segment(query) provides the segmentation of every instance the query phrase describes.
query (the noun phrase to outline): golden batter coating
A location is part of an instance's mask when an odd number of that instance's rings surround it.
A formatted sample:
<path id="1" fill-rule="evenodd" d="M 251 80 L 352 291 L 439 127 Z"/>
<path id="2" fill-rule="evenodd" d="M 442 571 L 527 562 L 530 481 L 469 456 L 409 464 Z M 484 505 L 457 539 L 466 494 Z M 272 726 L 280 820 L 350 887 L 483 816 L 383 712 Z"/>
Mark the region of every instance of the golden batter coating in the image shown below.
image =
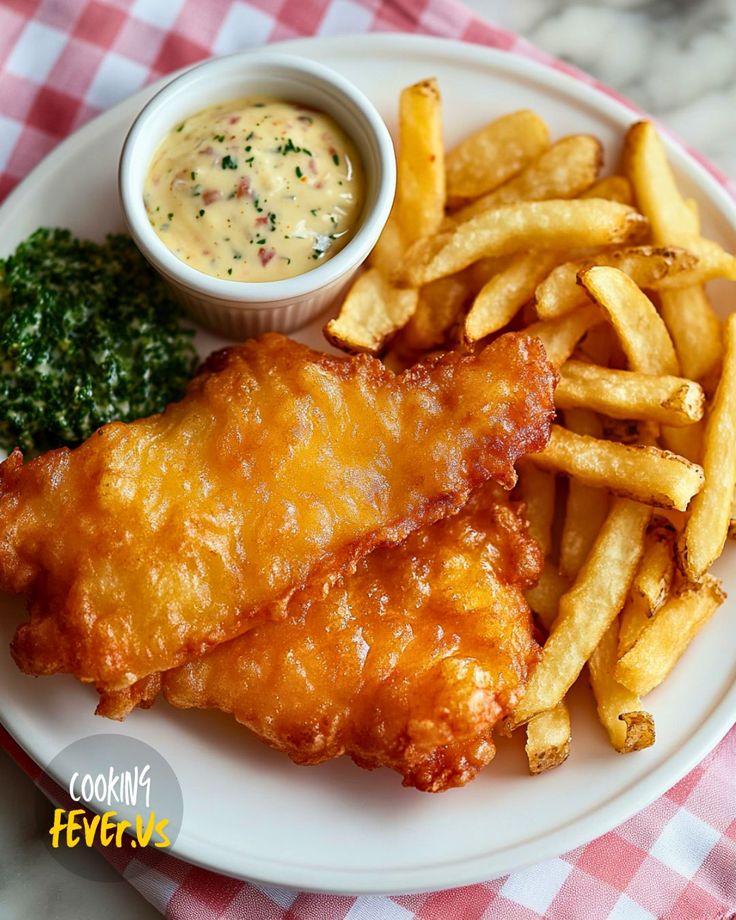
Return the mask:
<path id="1" fill-rule="evenodd" d="M 316 600 L 307 592 L 293 597 L 286 622 L 265 624 L 209 652 L 206 656 L 163 675 L 163 691 L 169 702 L 178 707 L 217 708 L 229 712 L 271 746 L 286 753 L 298 764 L 315 764 L 347 753 L 361 767 L 389 766 L 403 775 L 405 785 L 434 792 L 467 783 L 494 756 L 493 725 L 511 710 L 522 693 L 539 650 L 532 637 L 530 614 L 521 591 L 538 577 L 542 554 L 501 492 L 485 486 L 459 514 L 412 534 L 402 546 L 379 548 L 325 598 Z"/>
<path id="2" fill-rule="evenodd" d="M 69 672 L 106 690 L 122 689 L 151 674 L 178 666 L 267 619 L 281 617 L 292 594 L 309 583 L 318 593 L 379 545 L 398 543 L 416 529 L 459 510 L 471 490 L 491 478 L 511 487 L 517 457 L 543 448 L 548 438 L 556 376 L 538 340 L 518 335 L 503 336 L 476 356 L 448 354 L 396 377 L 372 357 L 331 357 L 274 334 L 213 354 L 191 384 L 184 399 L 157 416 L 127 424 L 107 424 L 76 450 L 58 449 L 24 464 L 17 450 L 0 467 L 0 589 L 27 594 L 31 620 L 19 628 L 11 648 L 17 664 L 29 674 Z"/>

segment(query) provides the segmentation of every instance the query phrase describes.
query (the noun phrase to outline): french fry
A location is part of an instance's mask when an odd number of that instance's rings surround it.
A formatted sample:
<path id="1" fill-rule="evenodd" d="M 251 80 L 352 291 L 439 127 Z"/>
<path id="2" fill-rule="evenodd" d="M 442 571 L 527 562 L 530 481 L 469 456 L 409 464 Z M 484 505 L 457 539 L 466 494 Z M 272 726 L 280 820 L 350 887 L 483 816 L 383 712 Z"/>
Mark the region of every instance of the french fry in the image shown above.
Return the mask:
<path id="1" fill-rule="evenodd" d="M 710 575 L 705 575 L 700 583 L 688 583 L 671 597 L 648 624 L 633 647 L 619 660 L 615 670 L 616 679 L 634 693 L 643 696 L 659 685 L 670 672 L 694 637 L 725 599 L 725 595 L 718 580 Z"/>
<path id="2" fill-rule="evenodd" d="M 732 503 L 736 486 L 736 314 L 730 314 L 726 326 L 726 350 L 722 374 L 705 427 L 703 462 L 705 485 L 693 502 L 686 528 L 678 545 L 679 564 L 684 574 L 692 581 L 700 579 L 722 551 L 727 537 Z"/>
<path id="3" fill-rule="evenodd" d="M 616 175 L 612 175 L 600 179 L 583 192 L 579 197 L 588 198 L 603 198 L 625 204 L 629 205 L 633 204 L 633 193 L 630 183 L 624 176 Z"/>
<path id="4" fill-rule="evenodd" d="M 632 126 L 627 135 L 624 147 L 624 167 L 633 187 L 640 210 L 650 221 L 653 239 L 657 245 L 682 247 L 690 251 L 702 262 L 708 265 L 710 274 L 699 280 L 706 280 L 717 277 L 736 278 L 736 257 L 726 252 L 716 243 L 701 237 L 697 204 L 691 200 L 685 200 L 679 192 L 661 140 L 654 126 L 647 121 Z"/>
<path id="5" fill-rule="evenodd" d="M 603 322 L 603 317 L 599 309 L 593 304 L 589 304 L 573 312 L 552 320 L 539 322 L 529 325 L 525 330 L 526 334 L 538 337 L 544 345 L 549 361 L 556 367 L 561 367 L 569 358 L 584 335 L 596 326 Z"/>
<path id="6" fill-rule="evenodd" d="M 563 409 L 586 408 L 619 419 L 634 419 L 659 423 L 671 426 L 685 426 L 701 420 L 704 411 L 705 395 L 700 385 L 684 378 L 671 376 L 653 376 L 632 371 L 613 370 L 577 360 L 569 360 L 560 368 L 560 379 L 555 395 L 556 406 Z"/>
<path id="7" fill-rule="evenodd" d="M 539 283 L 549 272 L 557 260 L 553 253 L 532 251 L 514 256 L 506 268 L 489 279 L 477 295 L 465 319 L 464 328 L 464 337 L 467 342 L 473 343 L 502 328 L 509 323 L 526 301 L 530 299 Z"/>
<path id="8" fill-rule="evenodd" d="M 711 402 L 714 397 L 720 380 L 722 369 L 722 361 L 719 361 L 707 374 L 700 379 L 700 383 L 706 395 L 706 399 Z M 724 340 L 725 343 L 725 335 Z"/>
<path id="9" fill-rule="evenodd" d="M 623 156 L 625 171 L 632 184 L 640 210 L 650 221 L 654 243 L 665 245 L 678 245 L 696 252 L 701 243 L 698 215 L 683 198 L 678 189 L 661 141 L 654 126 L 648 122 L 640 122 L 631 127 L 625 140 Z M 718 361 L 721 352 L 720 325 L 703 291 L 696 287 L 675 292 L 662 292 L 661 309 L 681 361 L 683 373 L 692 379 L 700 379 Z M 694 337 L 697 347 L 692 348 Z"/>
<path id="10" fill-rule="evenodd" d="M 629 596 L 621 614 L 618 638 L 618 657 L 624 655 L 636 642 L 652 616 L 656 614 L 667 598 L 672 584 L 675 569 L 674 558 L 675 530 L 668 521 L 661 520 L 649 529 L 645 542 L 645 549 L 631 588 Z"/>
<path id="11" fill-rule="evenodd" d="M 531 677 L 527 690 L 519 705 L 509 718 L 508 726 L 512 728 L 527 722 L 538 713 L 552 709 L 562 700 L 623 605 L 641 555 L 645 530 L 652 510 L 642 504 L 625 499 L 616 499 L 589 555 L 572 587 L 561 599 L 559 613 L 544 647 L 544 655 Z"/>
<path id="12" fill-rule="evenodd" d="M 561 574 L 556 565 L 548 560 L 545 565 L 536 585 L 526 590 L 525 597 L 530 607 L 544 625 L 549 627 L 556 617 L 558 613 L 560 599 L 569 588 L 571 583 L 570 579 Z"/>
<path id="13" fill-rule="evenodd" d="M 377 243 L 368 258 L 368 265 L 379 269 L 386 278 L 390 278 L 395 271 L 397 261 L 406 247 L 421 237 L 431 235 L 438 230 L 444 215 L 445 194 L 444 149 L 442 138 L 442 120 L 441 99 L 436 81 L 429 79 L 405 88 L 399 97 L 399 140 L 397 162 L 397 191 L 393 209 Z"/>
<path id="14" fill-rule="evenodd" d="M 367 259 L 368 266 L 377 269 L 385 278 L 389 278 L 394 274 L 397 262 L 401 257 L 404 247 L 397 213 L 396 202 L 377 242 Z"/>
<path id="15" fill-rule="evenodd" d="M 701 237 L 697 237 L 688 243 L 687 250 L 675 250 L 689 253 L 697 262 L 692 268 L 677 272 L 671 272 L 652 283 L 651 288 L 660 291 L 666 291 L 672 289 L 679 289 L 701 284 L 719 278 L 730 280 L 736 280 L 736 257 L 726 251 L 719 245 L 712 241 Z"/>
<path id="16" fill-rule="evenodd" d="M 535 293 L 536 314 L 541 318 L 551 318 L 562 315 L 588 302 L 590 298 L 586 290 L 578 284 L 578 273 L 594 266 L 605 266 L 617 268 L 627 274 L 639 287 L 654 288 L 666 279 L 670 280 L 686 273 L 690 278 L 698 263 L 697 258 L 686 250 L 675 248 L 657 248 L 649 246 L 638 246 L 600 253 L 590 257 L 564 263 L 556 267 L 538 287 Z"/>
<path id="17" fill-rule="evenodd" d="M 701 467 L 667 451 L 652 446 L 638 445 L 632 446 L 575 434 L 553 424 L 549 443 L 542 452 L 531 455 L 530 459 L 544 469 L 565 473 L 590 486 L 605 488 L 617 495 L 629 497 L 646 504 L 684 511 L 693 497 L 703 486 L 703 471 Z"/>
<path id="18" fill-rule="evenodd" d="M 400 93 L 399 110 L 399 149 L 397 161 L 397 197 L 398 221 L 405 246 L 424 236 L 434 234 L 444 218 L 445 189 L 444 148 L 442 134 L 442 104 L 436 79 L 427 79 L 406 88 Z"/>
<path id="19" fill-rule="evenodd" d="M 529 525 L 529 533 L 537 543 L 545 556 L 545 565 L 536 585 L 526 591 L 527 602 L 536 614 L 547 629 L 556 616 L 559 599 L 569 585 L 568 581 L 560 578 L 556 567 L 549 559 L 552 543 L 552 530 L 555 512 L 556 488 L 555 475 L 542 470 L 523 460 L 518 466 L 518 493 L 525 506 L 524 513 Z"/>
<path id="20" fill-rule="evenodd" d="M 626 358 L 614 329 L 607 322 L 601 322 L 589 330 L 578 344 L 573 354 L 574 358 L 606 367 L 617 368 L 625 368 L 627 364 Z M 599 310 L 601 320 L 603 315 Z"/>
<path id="21" fill-rule="evenodd" d="M 674 574 L 675 553 L 674 548 L 676 533 L 671 523 L 664 519 L 658 519 L 648 531 L 645 543 L 645 552 L 632 584 L 632 594 L 641 597 L 650 616 L 657 612 L 669 594 Z"/>
<path id="22" fill-rule="evenodd" d="M 401 353 L 418 354 L 437 348 L 445 343 L 449 331 L 458 319 L 464 306 L 472 295 L 473 287 L 472 280 L 465 272 L 439 279 L 423 287 L 419 291 L 417 307 L 406 326 L 400 331 L 392 346 Z"/>
<path id="23" fill-rule="evenodd" d="M 528 723 L 525 749 L 530 773 L 534 775 L 556 767 L 565 761 L 569 755 L 571 736 L 569 711 L 562 700 L 554 709 L 540 714 Z M 524 464 L 520 471 L 519 483 L 521 496 L 526 505 L 525 514 L 529 523 L 530 534 L 534 537 L 548 557 L 551 547 L 552 528 L 555 508 L 555 480 L 553 475 L 536 469 L 530 464 Z M 538 583 L 526 592 L 527 602 L 547 631 L 557 617 L 560 597 L 569 589 L 570 581 L 561 576 L 556 566 L 547 558 Z"/>
<path id="24" fill-rule="evenodd" d="M 447 193 L 450 198 L 474 198 L 495 188 L 522 170 L 549 146 L 549 134 L 547 126 L 534 112 L 521 110 L 500 117 L 469 136 L 449 152 L 446 159 Z"/>
<path id="25" fill-rule="evenodd" d="M 656 424 L 645 422 L 638 422 L 633 420 L 619 419 L 604 417 L 603 422 L 604 438 L 620 445 L 637 446 L 647 445 L 656 446 L 657 440 Z"/>
<path id="26" fill-rule="evenodd" d="M 617 661 L 618 620 L 614 620 L 608 628 L 591 656 L 588 665 L 589 678 L 596 702 L 599 718 L 614 749 L 622 754 L 643 749 L 655 743 L 654 719 L 650 713 L 642 710 L 640 698 L 625 687 L 618 683 L 614 675 Z"/>
<path id="27" fill-rule="evenodd" d="M 525 748 L 530 774 L 537 775 L 562 764 L 569 757 L 571 737 L 571 729 L 569 712 L 565 703 L 561 702 L 555 707 L 532 718 L 526 726 L 527 736 Z"/>
<path id="28" fill-rule="evenodd" d="M 693 379 L 699 380 L 715 367 L 721 359 L 722 351 L 722 325 L 702 287 L 695 286 L 676 290 L 662 291 L 659 296 L 661 314 L 671 335 L 683 374 Z"/>
<path id="29" fill-rule="evenodd" d="M 662 427 L 660 433 L 661 445 L 671 451 L 684 457 L 694 463 L 702 464 L 703 448 L 704 422 L 702 420 L 685 427 Z"/>
<path id="30" fill-rule="evenodd" d="M 527 600 L 547 631 L 558 614 L 559 599 L 569 587 L 569 581 L 560 577 L 557 567 L 548 558 L 551 549 L 556 487 L 555 478 L 552 474 L 539 470 L 529 463 L 520 463 L 518 489 L 525 506 L 525 516 L 529 523 L 529 531 L 547 557 L 542 573 L 536 585 L 526 592 Z M 526 753 L 531 774 L 537 774 L 561 764 L 569 756 L 570 742 L 570 722 L 569 713 L 564 702 L 560 702 L 556 708 L 547 713 L 542 713 L 527 725 Z"/>
<path id="31" fill-rule="evenodd" d="M 524 504 L 524 514 L 528 523 L 530 535 L 537 543 L 545 556 L 549 554 L 551 547 L 551 535 L 555 509 L 555 500 L 556 484 L 554 474 L 541 470 L 532 464 L 523 461 L 518 464 L 518 477 L 517 488 L 519 496 Z"/>
<path id="32" fill-rule="evenodd" d="M 701 232 L 699 207 L 697 201 L 691 197 L 685 200 L 687 206 L 691 211 L 694 217 L 695 232 L 699 233 Z"/>
<path id="33" fill-rule="evenodd" d="M 562 576 L 571 579 L 575 577 L 584 562 L 607 515 L 611 498 L 605 489 L 592 488 L 572 478 L 569 482 L 565 513 L 560 542 L 559 561 L 559 569 Z M 574 409 L 564 412 L 565 426 L 573 432 L 599 438 L 602 433 L 602 427 L 596 414 L 585 410 Z"/>
<path id="34" fill-rule="evenodd" d="M 617 268 L 598 266 L 583 271 L 578 275 L 580 282 L 601 307 L 616 330 L 631 369 L 646 374 L 658 374 L 677 375 L 680 370 L 673 345 L 666 327 L 654 306 L 629 276 Z"/>
<path id="35" fill-rule="evenodd" d="M 461 270 L 484 256 L 505 255 L 532 248 L 562 250 L 570 248 L 609 245 L 627 241 L 642 234 L 647 226 L 644 218 L 630 207 L 601 199 L 582 200 L 555 200 L 517 203 L 484 212 L 462 223 L 452 232 L 416 242 L 405 254 L 405 266 L 402 273 L 411 286 L 418 286 Z"/>
<path id="36" fill-rule="evenodd" d="M 572 135 L 559 140 L 516 176 L 494 190 L 452 214 L 453 221 L 461 222 L 487 210 L 508 204 L 524 201 L 572 198 L 576 197 L 593 183 L 598 173 L 602 160 L 601 142 L 589 135 Z"/>
<path id="37" fill-rule="evenodd" d="M 416 290 L 395 288 L 376 268 L 369 268 L 354 283 L 342 304 L 338 317 L 329 321 L 324 329 L 325 336 L 333 345 L 351 352 L 379 353 L 392 335 L 406 324 L 416 308 L 418 294 Z"/>
<path id="38" fill-rule="evenodd" d="M 623 156 L 624 172 L 632 185 L 639 208 L 650 220 L 652 235 L 655 243 L 663 245 L 679 245 L 687 248 L 693 237 L 699 236 L 699 224 L 697 216 L 680 195 L 660 139 L 652 123 L 644 121 L 632 125 L 625 138 Z"/>
<path id="39" fill-rule="evenodd" d="M 494 276 L 504 271 L 509 265 L 515 256 L 512 255 L 503 255 L 505 256 L 484 257 L 471 264 L 465 271 L 469 277 L 471 286 L 475 294 Z"/>
<path id="40" fill-rule="evenodd" d="M 526 755 L 530 773 L 534 775 L 557 767 L 567 759 L 570 753 L 570 713 L 562 699 L 555 707 L 534 717 L 526 726 Z M 527 602 L 548 634 L 559 612 L 561 596 L 570 589 L 571 580 L 562 575 L 549 556 L 552 540 L 552 527 L 554 515 L 554 502 L 547 497 L 542 514 L 538 514 L 537 531 L 543 524 L 543 537 L 540 546 L 544 545 L 547 557 L 537 584 L 525 592 Z M 542 476 L 549 476 L 553 487 L 541 480 L 534 492 L 554 496 L 554 477 L 539 470 Z M 527 473 L 534 468 L 531 464 L 527 464 Z M 530 487 L 535 480 L 526 479 Z M 530 525 L 530 531 L 534 536 L 534 528 Z"/>
<path id="41" fill-rule="evenodd" d="M 573 408 L 564 412 L 564 427 L 577 434 L 598 438 L 602 437 L 603 433 L 603 428 L 600 418 L 593 412 L 586 409 Z"/>
<path id="42" fill-rule="evenodd" d="M 620 619 L 620 626 L 618 632 L 618 656 L 624 655 L 635 643 L 648 624 L 650 617 L 643 599 L 630 593 L 621 612 Z"/>

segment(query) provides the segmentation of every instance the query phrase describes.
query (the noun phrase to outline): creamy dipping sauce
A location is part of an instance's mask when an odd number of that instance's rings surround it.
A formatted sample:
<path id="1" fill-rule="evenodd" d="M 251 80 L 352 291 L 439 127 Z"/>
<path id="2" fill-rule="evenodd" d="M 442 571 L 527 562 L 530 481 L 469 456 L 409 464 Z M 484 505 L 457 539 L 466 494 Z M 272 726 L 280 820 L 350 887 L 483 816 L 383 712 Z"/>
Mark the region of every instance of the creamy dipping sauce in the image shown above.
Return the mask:
<path id="1" fill-rule="evenodd" d="M 300 105 L 263 97 L 234 100 L 205 109 L 176 126 L 154 154 L 144 186 L 144 202 L 153 229 L 174 254 L 199 271 L 219 278 L 252 282 L 284 279 L 308 272 L 340 251 L 354 234 L 362 210 L 364 181 L 361 162 L 353 143 L 330 116 Z"/>

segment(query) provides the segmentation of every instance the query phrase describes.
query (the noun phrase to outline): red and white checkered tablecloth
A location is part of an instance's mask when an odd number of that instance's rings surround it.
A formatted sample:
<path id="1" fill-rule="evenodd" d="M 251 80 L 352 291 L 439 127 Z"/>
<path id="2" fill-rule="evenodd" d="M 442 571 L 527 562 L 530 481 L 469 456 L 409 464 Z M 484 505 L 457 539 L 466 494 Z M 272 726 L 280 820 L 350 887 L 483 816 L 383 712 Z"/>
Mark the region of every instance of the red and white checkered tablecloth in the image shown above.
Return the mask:
<path id="1" fill-rule="evenodd" d="M 236 881 L 189 865 L 163 852 L 138 851 L 134 873 L 129 852 L 105 851 L 105 855 L 155 907 L 172 920 L 360 920 L 432 920 L 490 918 L 508 920 L 730 920 L 736 916 L 736 727 L 704 761 L 665 795 L 616 830 L 563 856 L 493 881 L 439 893 L 389 897 L 349 897 L 312 894 Z M 589 77 L 543 54 L 522 39 L 481 20 L 454 0 L 0 0 L 0 200 L 63 138 L 93 116 L 163 74 L 206 57 L 304 35 L 332 35 L 371 31 L 406 31 L 456 38 L 532 57 L 615 94 Z M 41 787 L 53 794 L 53 784 L 1 728 L 0 743 Z M 736 196 L 736 187 L 705 162 L 716 178 Z"/>

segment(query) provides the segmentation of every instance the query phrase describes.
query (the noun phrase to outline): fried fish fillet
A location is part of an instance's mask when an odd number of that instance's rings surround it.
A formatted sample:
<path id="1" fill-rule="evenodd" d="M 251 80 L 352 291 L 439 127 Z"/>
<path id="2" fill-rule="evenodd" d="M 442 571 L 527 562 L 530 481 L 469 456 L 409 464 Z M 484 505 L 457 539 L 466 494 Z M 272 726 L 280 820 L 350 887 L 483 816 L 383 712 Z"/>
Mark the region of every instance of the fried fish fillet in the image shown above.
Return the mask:
<path id="1" fill-rule="evenodd" d="M 11 648 L 16 661 L 29 674 L 68 672 L 105 690 L 122 689 L 149 675 L 178 665 L 268 619 L 282 617 L 291 594 L 309 583 L 321 590 L 379 545 L 398 543 L 414 530 L 459 510 L 473 488 L 491 478 L 511 487 L 517 457 L 543 448 L 548 438 L 555 375 L 538 341 L 518 334 L 500 338 L 477 356 L 450 354 L 396 377 L 374 359 L 328 356 L 274 334 L 213 354 L 191 384 L 184 399 L 147 420 L 106 425 L 76 450 L 58 449 L 24 464 L 17 450 L 0 467 L 0 589 L 27 594 L 31 620 L 19 627 Z"/>
<path id="2" fill-rule="evenodd" d="M 347 753 L 361 767 L 390 766 L 403 776 L 404 785 L 435 792 L 467 783 L 495 755 L 492 734 L 495 723 L 511 710 L 525 688 L 527 676 L 539 653 L 522 591 L 537 579 L 542 554 L 501 492 L 485 486 L 459 514 L 414 533 L 399 547 L 383 547 L 361 562 L 355 571 L 319 600 L 298 594 L 290 602 L 287 621 L 262 625 L 197 660 L 163 675 L 163 694 L 176 707 L 216 708 L 229 712 L 271 746 L 286 753 L 298 764 L 315 764 Z"/>

